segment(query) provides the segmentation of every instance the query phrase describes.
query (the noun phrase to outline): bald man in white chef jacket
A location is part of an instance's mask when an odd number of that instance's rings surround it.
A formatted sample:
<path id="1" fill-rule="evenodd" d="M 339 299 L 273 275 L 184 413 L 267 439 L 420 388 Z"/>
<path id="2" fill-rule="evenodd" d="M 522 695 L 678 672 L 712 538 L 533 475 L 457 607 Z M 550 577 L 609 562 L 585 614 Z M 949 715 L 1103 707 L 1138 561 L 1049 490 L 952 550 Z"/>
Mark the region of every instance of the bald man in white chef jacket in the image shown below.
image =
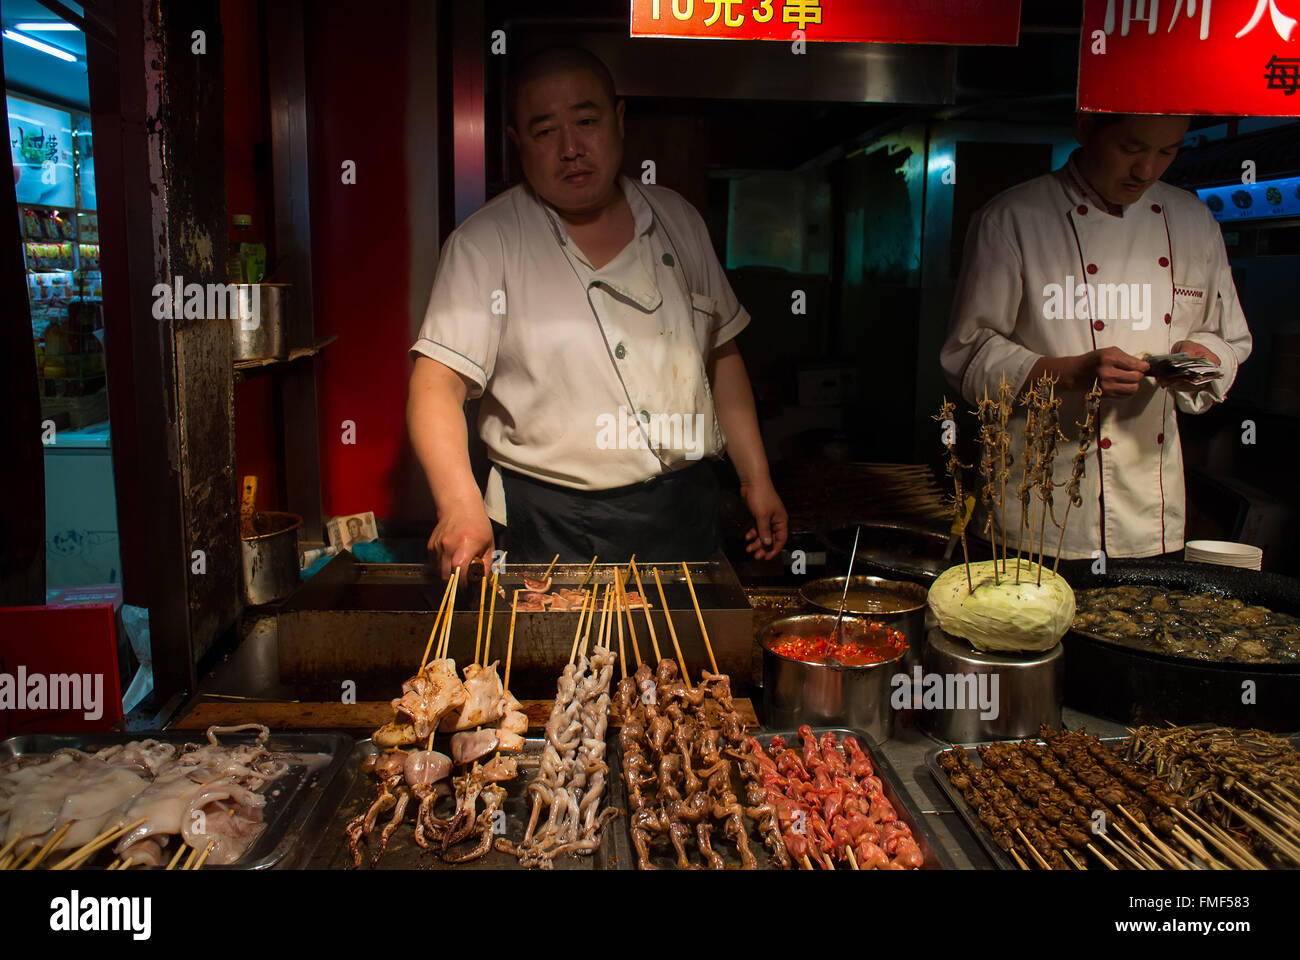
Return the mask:
<path id="1" fill-rule="evenodd" d="M 1236 294 L 1219 225 L 1197 197 L 1159 181 L 1187 133 L 1187 117 L 1080 115 L 1077 131 L 1081 146 L 1061 169 L 1003 192 L 972 219 L 941 363 L 949 380 L 969 405 L 986 393 L 995 397 L 1002 376 L 1020 392 L 1049 370 L 1058 376 L 1062 426 L 1070 441 L 1061 445 L 1054 474 L 1058 485 L 1069 479 L 1084 394 L 1097 380 L 1103 391 L 1098 449 L 1089 457 L 1081 492 L 1084 505 L 1071 511 L 1061 558 L 1158 556 L 1184 547 L 1185 504 L 1183 466 L 1176 412 L 1201 413 L 1223 400 L 1251 349 L 1251 337 Z M 1220 366 L 1223 378 L 1203 387 L 1152 379 L 1142 356 L 1181 352 L 1208 359 Z M 1021 521 L 1018 500 L 1008 497 L 1006 520 L 1013 544 Z M 1013 476 L 1019 477 L 1023 413 L 1012 432 Z"/>

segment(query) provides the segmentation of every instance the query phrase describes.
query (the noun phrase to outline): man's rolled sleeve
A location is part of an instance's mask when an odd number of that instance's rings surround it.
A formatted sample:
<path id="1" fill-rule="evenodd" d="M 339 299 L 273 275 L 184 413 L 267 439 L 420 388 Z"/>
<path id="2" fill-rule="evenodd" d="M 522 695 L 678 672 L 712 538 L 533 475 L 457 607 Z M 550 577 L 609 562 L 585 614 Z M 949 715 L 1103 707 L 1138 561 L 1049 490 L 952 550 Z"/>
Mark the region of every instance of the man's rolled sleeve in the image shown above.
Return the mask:
<path id="1" fill-rule="evenodd" d="M 482 394 L 493 371 L 507 304 L 500 249 L 490 236 L 482 238 L 470 235 L 468 222 L 448 238 L 441 255 L 428 307 L 416 341 L 410 349 L 411 354 L 429 357 L 462 375 L 470 382 L 469 396 L 474 399 Z"/>

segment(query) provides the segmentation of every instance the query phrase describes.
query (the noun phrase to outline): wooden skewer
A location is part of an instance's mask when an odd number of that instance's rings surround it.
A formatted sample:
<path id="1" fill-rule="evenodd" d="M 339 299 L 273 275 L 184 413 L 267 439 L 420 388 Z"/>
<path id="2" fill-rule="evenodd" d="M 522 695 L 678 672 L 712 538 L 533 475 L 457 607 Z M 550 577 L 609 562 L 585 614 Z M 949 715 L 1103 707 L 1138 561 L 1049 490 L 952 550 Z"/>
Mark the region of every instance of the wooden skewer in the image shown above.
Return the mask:
<path id="1" fill-rule="evenodd" d="M 106 871 L 112 871 L 118 869 L 122 862 L 120 859 L 115 859 L 106 867 Z"/>
<path id="2" fill-rule="evenodd" d="M 568 663 L 571 665 L 575 662 L 579 641 L 582 635 L 583 623 L 587 611 L 588 599 L 584 593 L 582 606 L 580 610 L 580 615 L 575 634 Z"/>
<path id="3" fill-rule="evenodd" d="M 35 851 L 36 847 L 29 847 L 14 854 L 10 860 L 8 869 L 15 870 L 20 869 L 28 857 Z"/>
<path id="4" fill-rule="evenodd" d="M 676 655 L 683 679 L 688 689 L 693 689 L 689 676 L 685 660 L 682 654 L 671 618 L 659 573 L 658 567 L 652 568 L 663 608 L 664 615 Z"/>
<path id="5" fill-rule="evenodd" d="M 617 623 L 617 627 L 621 678 L 625 680 L 628 675 L 624 637 L 623 618 L 623 595 L 620 572 L 620 568 L 614 568 L 614 585 L 615 607 L 614 617 Z"/>
<path id="6" fill-rule="evenodd" d="M 1078 870 L 1085 871 L 1087 870 L 1086 864 L 1082 863 L 1074 854 L 1073 851 L 1067 849 L 1061 851 L 1063 856 Z"/>
<path id="7" fill-rule="evenodd" d="M 655 666 L 663 659 L 659 648 L 646 594 L 640 578 L 638 570 L 633 557 L 631 564 L 634 577 L 642 603 L 642 607 L 645 617 L 655 657 Z M 665 616 L 667 616 L 667 608 L 665 607 Z"/>
<path id="8" fill-rule="evenodd" d="M 186 844 L 182 841 L 179 845 L 177 851 L 168 864 L 165 869 L 169 871 L 174 869 L 181 858 L 184 854 L 186 849 Z"/>
<path id="9" fill-rule="evenodd" d="M 561 555 L 557 553 L 542 575 L 541 580 L 546 580 L 550 575 L 552 570 Z"/>
<path id="10" fill-rule="evenodd" d="M 489 605 L 488 626 L 485 634 L 482 666 L 486 667 L 490 661 L 490 647 L 498 588 L 498 572 L 494 572 L 491 591 L 491 598 Z M 503 562 L 501 566 L 504 566 L 504 555 Z"/>
<path id="11" fill-rule="evenodd" d="M 133 855 L 120 862 L 119 870 L 127 870 L 135 861 Z"/>
<path id="12" fill-rule="evenodd" d="M 822 858 L 828 870 L 833 871 L 836 869 L 833 865 L 833 862 L 828 854 L 823 854 Z"/>
<path id="13" fill-rule="evenodd" d="M 606 646 L 605 641 L 606 631 L 609 620 L 610 605 L 609 601 L 610 593 L 610 585 L 606 585 L 602 595 L 600 625 L 597 635 L 597 647 Z"/>
<path id="14" fill-rule="evenodd" d="M 1278 851 L 1294 861 L 1300 862 L 1300 848 L 1272 829 L 1261 820 L 1224 798 L 1216 792 L 1212 792 L 1211 796 L 1218 802 L 1234 812 L 1243 820 L 1276 847 Z"/>
<path id="15" fill-rule="evenodd" d="M 199 852 L 197 847 L 191 849 L 189 855 L 180 868 L 182 870 L 190 870 Z"/>
<path id="16" fill-rule="evenodd" d="M 1226 843 L 1207 828 L 1211 825 L 1197 822 L 1202 819 L 1192 811 L 1195 819 L 1186 815 L 1175 807 L 1171 807 L 1171 812 L 1203 836 L 1218 849 L 1238 868 L 1251 869 L 1263 869 L 1263 865 L 1247 853 L 1243 852 L 1237 843 L 1230 838 Z"/>
<path id="17" fill-rule="evenodd" d="M 1107 843 L 1121 856 L 1134 866 L 1137 870 L 1146 870 L 1147 868 L 1141 863 L 1132 857 L 1128 852 L 1109 837 L 1107 832 L 1097 834 Z"/>
<path id="18" fill-rule="evenodd" d="M 6 854 L 0 858 L 0 871 L 9 869 L 14 858 L 13 858 L 12 854 Z"/>
<path id="19" fill-rule="evenodd" d="M 1131 821 L 1134 825 L 1152 844 L 1160 855 L 1176 869 L 1183 870 L 1191 869 L 1186 862 L 1156 836 L 1145 823 L 1138 821 L 1121 803 L 1117 808 L 1121 814 Z"/>
<path id="20" fill-rule="evenodd" d="M 1114 871 L 1119 869 L 1103 855 L 1093 844 L 1089 843 L 1086 848 L 1095 856 L 1109 869 Z"/>
<path id="21" fill-rule="evenodd" d="M 515 629 L 517 606 L 517 600 L 520 590 L 514 590 L 511 607 L 511 615 L 508 638 L 506 661 L 503 682 L 503 688 L 508 691 L 509 687 Z"/>
<path id="22" fill-rule="evenodd" d="M 208 843 L 192 869 L 197 870 L 202 868 L 211 851 L 216 844 L 216 840 L 212 838 Z"/>
<path id="23" fill-rule="evenodd" d="M 439 635 L 439 631 L 450 593 L 451 580 L 449 580 L 446 587 L 435 618 L 435 622 L 429 636 L 419 669 L 417 673 L 422 672 L 429 659 L 430 652 L 433 648 L 435 637 Z"/>
<path id="24" fill-rule="evenodd" d="M 110 828 L 57 863 L 52 869 L 57 870 L 66 869 L 74 864 L 78 865 L 104 846 L 145 822 L 146 818 L 142 817 L 135 822 L 126 826 Z"/>
<path id="25" fill-rule="evenodd" d="M 482 630 L 488 580 L 486 573 L 481 581 L 480 600 L 476 629 L 476 640 L 474 658 L 475 664 L 478 664 L 481 651 Z"/>
<path id="26" fill-rule="evenodd" d="M 436 659 L 446 659 L 449 651 L 449 643 L 454 611 L 455 595 L 459 584 L 460 570 L 456 567 L 451 583 L 449 600 L 443 627 L 443 636 Z"/>
<path id="27" fill-rule="evenodd" d="M 846 845 L 844 848 L 852 870 L 856 871 L 860 869 L 851 846 Z"/>
<path id="28" fill-rule="evenodd" d="M 0 850 L 0 858 L 4 857 L 12 852 L 14 848 L 23 838 L 22 836 L 15 836 L 12 840 L 5 844 Z"/>
<path id="29" fill-rule="evenodd" d="M 31 870 L 65 837 L 72 825 L 72 821 L 68 821 L 51 837 L 50 837 L 30 861 L 23 865 L 22 870 Z"/>
<path id="30" fill-rule="evenodd" d="M 1231 869 L 1211 855 L 1200 842 L 1185 832 L 1181 827 L 1175 826 L 1172 832 L 1176 839 L 1197 856 L 1207 863 L 1211 870 L 1226 870 Z"/>
<path id="31" fill-rule="evenodd" d="M 1151 856 L 1141 842 L 1132 837 L 1118 823 L 1114 823 L 1113 829 L 1129 846 L 1130 850 L 1143 860 L 1148 869 L 1159 870 L 1164 868 Z"/>
<path id="32" fill-rule="evenodd" d="M 693 585 L 687 562 L 682 562 L 682 566 L 703 639 L 714 675 L 719 673 L 718 666 L 716 662 L 702 614 Z"/>
<path id="33" fill-rule="evenodd" d="M 623 608 L 637 668 L 641 666 L 641 658 L 635 632 L 630 603 L 627 599 L 626 592 L 626 585 L 620 571 L 618 579 L 619 587 L 623 600 Z"/>
<path id="34" fill-rule="evenodd" d="M 599 555 L 594 555 L 592 560 L 585 572 L 582 579 L 576 588 L 578 590 L 584 589 L 587 581 L 595 567 Z"/>
<path id="35" fill-rule="evenodd" d="M 1014 849 L 1008 850 L 1008 852 L 1022 870 L 1029 871 L 1029 867 Z"/>
<path id="36" fill-rule="evenodd" d="M 807 854 L 805 853 L 802 858 L 802 862 L 805 868 L 806 869 L 811 871 L 813 868 L 810 862 Z"/>
<path id="37" fill-rule="evenodd" d="M 581 649 L 581 653 L 585 656 L 588 645 L 593 624 L 594 623 L 598 600 L 598 584 L 593 584 L 590 593 L 590 604 L 588 616 L 584 631 Z"/>
<path id="38" fill-rule="evenodd" d="M 1022 828 L 1017 827 L 1016 830 L 1034 858 L 1041 868 L 1049 871 L 1053 869 L 1049 864 L 1036 849 L 1024 833 Z"/>

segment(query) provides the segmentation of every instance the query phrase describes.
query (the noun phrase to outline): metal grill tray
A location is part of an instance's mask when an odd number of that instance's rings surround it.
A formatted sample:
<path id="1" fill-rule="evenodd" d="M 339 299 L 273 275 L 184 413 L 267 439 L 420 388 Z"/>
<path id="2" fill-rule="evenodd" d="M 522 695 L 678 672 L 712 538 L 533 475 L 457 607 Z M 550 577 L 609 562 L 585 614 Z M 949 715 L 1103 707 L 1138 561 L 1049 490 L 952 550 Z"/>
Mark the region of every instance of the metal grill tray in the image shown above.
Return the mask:
<path id="1" fill-rule="evenodd" d="M 837 727 L 815 727 L 811 730 L 818 737 L 829 730 L 841 741 L 846 736 L 853 735 L 871 761 L 876 774 L 880 778 L 884 795 L 898 813 L 899 818 L 908 824 L 925 861 L 920 870 L 953 869 L 953 864 L 919 810 L 908 796 L 897 773 L 870 737 L 862 731 Z M 713 848 L 723 857 L 728 869 L 740 869 L 740 860 L 735 845 L 723 835 L 719 824 L 711 836 Z M 651 861 L 657 868 L 676 869 L 675 853 L 667 838 L 655 838 L 651 845 Z M 746 818 L 751 849 L 761 869 L 775 869 L 754 823 Z M 799 742 L 796 730 L 764 730 L 751 733 L 766 751 L 775 736 L 782 736 L 796 748 Z M 630 821 L 624 815 L 619 824 L 628 852 L 626 863 L 629 868 L 635 868 L 636 859 L 630 836 Z M 744 798 L 744 784 L 740 777 L 737 762 L 733 760 L 733 789 L 739 797 Z M 610 752 L 621 754 L 616 738 L 611 741 Z"/>
<path id="2" fill-rule="evenodd" d="M 376 781 L 371 776 L 360 776 L 358 772 L 363 760 L 382 751 L 370 739 L 356 742 L 348 761 L 348 783 L 343 801 L 325 827 L 308 866 L 314 869 L 348 869 L 352 862 L 344 830 L 351 819 L 368 808 L 375 798 Z M 483 857 L 462 864 L 448 864 L 432 852 L 423 850 L 414 840 L 415 802 L 407 807 L 404 825 L 394 832 L 383 856 L 375 869 L 433 869 L 482 870 L 523 869 L 515 856 L 492 849 Z M 617 819 L 603 827 L 600 846 L 591 856 L 558 858 L 552 862 L 555 870 L 615 869 L 635 861 L 629 858 L 625 829 L 619 828 Z M 522 768 L 518 777 L 501 785 L 508 791 L 501 808 L 506 815 L 506 838 L 521 841 L 532 807 L 526 789 L 536 775 L 538 767 Z M 610 765 L 602 808 L 612 804 L 621 810 L 621 777 L 612 758 L 607 758 Z M 359 870 L 372 869 L 369 856 L 377 847 L 379 830 L 389 819 L 391 812 L 379 816 L 374 834 L 359 846 L 364 855 Z M 545 743 L 543 738 L 527 738 L 524 756 L 540 756 Z M 449 816 L 454 807 L 454 795 L 441 797 L 434 813 L 442 817 Z M 474 837 L 453 849 L 464 851 L 473 845 Z"/>
<path id="3" fill-rule="evenodd" d="M 267 828 L 238 862 L 228 865 L 205 865 L 203 870 L 253 870 L 302 867 L 313 843 L 304 839 L 318 834 L 322 824 L 339 802 L 346 781 L 345 770 L 353 738 L 337 733 L 301 733 L 278 731 L 271 734 L 265 746 L 272 753 L 320 754 L 324 760 L 310 767 L 295 764 L 285 776 L 268 784 L 260 791 L 268 798 L 262 815 Z M 20 735 L 0 741 L 0 763 L 19 756 L 50 753 L 68 747 L 92 753 L 107 746 L 148 739 L 179 746 L 204 740 L 196 731 L 166 731 L 126 734 L 80 735 Z M 222 744 L 254 743 L 255 736 L 221 736 Z"/>
<path id="4" fill-rule="evenodd" d="M 1018 866 L 994 841 L 992 836 L 966 801 L 963 795 L 953 787 L 938 762 L 939 754 L 946 752 L 947 748 L 937 748 L 927 753 L 925 763 L 939 787 L 988 855 L 1001 870 L 1020 870 Z M 958 744 L 953 746 L 963 746 L 974 764 L 982 769 L 983 763 L 975 748 L 1005 741 L 985 741 L 978 744 Z M 1100 743 L 1112 747 L 1127 742 L 1128 737 L 1100 737 Z M 1300 748 L 1300 733 L 1287 739 Z"/>

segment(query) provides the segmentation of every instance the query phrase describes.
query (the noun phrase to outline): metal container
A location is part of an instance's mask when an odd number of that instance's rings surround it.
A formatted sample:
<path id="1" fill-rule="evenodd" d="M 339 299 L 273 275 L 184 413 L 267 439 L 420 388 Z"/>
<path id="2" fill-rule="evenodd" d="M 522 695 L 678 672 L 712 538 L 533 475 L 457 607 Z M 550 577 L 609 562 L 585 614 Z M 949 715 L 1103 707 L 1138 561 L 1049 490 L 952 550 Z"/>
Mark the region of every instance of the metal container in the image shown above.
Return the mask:
<path id="1" fill-rule="evenodd" d="M 230 865 L 204 865 L 204 870 L 232 871 L 237 870 L 294 869 L 306 867 L 312 850 L 355 776 L 348 768 L 353 739 L 341 733 L 305 733 L 294 731 L 273 731 L 264 746 L 273 754 L 295 754 L 288 773 L 257 791 L 267 798 L 261 817 L 265 828 L 240 859 Z M 149 732 L 70 735 L 27 734 L 0 740 L 0 764 L 17 757 L 48 754 L 60 749 L 72 748 L 92 752 L 106 747 L 149 738 L 180 747 L 200 737 L 193 731 L 166 730 Z M 221 735 L 222 744 L 253 744 L 253 734 Z M 107 863 L 112 854 L 101 850 L 102 862 Z M 250 705 L 249 718 L 256 719 L 256 705 Z"/>
<path id="2" fill-rule="evenodd" d="M 302 520 L 297 514 L 279 512 L 261 512 L 257 515 L 255 535 L 241 537 L 243 579 L 246 602 L 251 605 L 267 604 L 288 597 L 300 583 L 300 560 L 298 538 Z"/>
<path id="3" fill-rule="evenodd" d="M 803 724 L 851 727 L 865 731 L 878 743 L 892 736 L 894 713 L 890 703 L 891 679 L 902 667 L 903 653 L 881 663 L 862 666 L 848 666 L 802 662 L 773 652 L 770 645 L 776 634 L 803 636 L 820 633 L 829 634 L 834 628 L 836 617 L 828 614 L 808 614 L 779 619 L 767 625 L 758 637 L 763 659 L 763 721 L 766 727 L 795 728 Z M 865 628 L 868 622 L 864 618 L 844 616 L 843 626 Z"/>
<path id="4" fill-rule="evenodd" d="M 965 641 L 934 627 L 927 634 L 922 659 L 920 691 L 916 689 L 915 674 L 911 690 L 922 728 L 932 736 L 955 744 L 1036 736 L 1041 723 L 1060 728 L 1064 688 L 1064 654 L 1060 642 L 1047 651 L 1010 655 L 977 651 Z M 934 689 L 933 676 L 937 676 L 944 693 L 941 704 L 926 703 L 925 691 Z M 980 705 L 981 693 L 987 708 Z"/>
<path id="5" fill-rule="evenodd" d="M 904 662 L 909 670 L 919 661 L 919 653 L 924 635 L 928 593 L 925 587 L 913 582 L 890 580 L 875 576 L 854 575 L 849 586 L 848 600 L 845 605 L 845 613 L 865 617 L 902 633 L 908 644 L 909 650 Z M 800 588 L 800 594 L 810 606 L 838 614 L 841 599 L 844 595 L 845 576 L 817 579 Z M 859 597 L 855 603 L 855 591 L 880 594 L 881 600 Z M 886 612 L 881 607 L 902 607 Z"/>
<path id="6" fill-rule="evenodd" d="M 238 309 L 231 319 L 233 360 L 238 361 L 273 358 L 286 359 L 289 353 L 285 331 L 286 305 L 289 284 L 232 284 L 235 289 Z"/>

